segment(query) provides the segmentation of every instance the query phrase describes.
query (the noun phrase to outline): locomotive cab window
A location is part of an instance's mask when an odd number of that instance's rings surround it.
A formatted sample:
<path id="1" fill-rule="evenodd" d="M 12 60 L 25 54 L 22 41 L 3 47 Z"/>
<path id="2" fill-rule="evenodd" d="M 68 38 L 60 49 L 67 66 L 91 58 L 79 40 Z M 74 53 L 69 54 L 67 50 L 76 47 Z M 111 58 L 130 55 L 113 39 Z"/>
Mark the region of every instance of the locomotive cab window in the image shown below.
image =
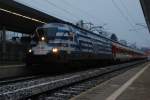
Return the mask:
<path id="1" fill-rule="evenodd" d="M 37 30 L 38 32 L 39 37 L 45 36 L 50 40 L 51 40 L 55 39 L 56 35 L 57 31 L 58 33 L 58 28 L 56 27 L 52 27 L 48 28 L 40 28 Z"/>

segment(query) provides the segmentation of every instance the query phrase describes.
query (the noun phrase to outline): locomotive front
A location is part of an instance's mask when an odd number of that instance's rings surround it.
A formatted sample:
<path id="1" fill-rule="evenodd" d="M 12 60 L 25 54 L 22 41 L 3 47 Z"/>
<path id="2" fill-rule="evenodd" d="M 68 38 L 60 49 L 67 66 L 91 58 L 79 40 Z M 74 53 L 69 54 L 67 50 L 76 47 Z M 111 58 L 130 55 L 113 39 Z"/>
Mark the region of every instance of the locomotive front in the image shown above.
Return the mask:
<path id="1" fill-rule="evenodd" d="M 71 53 L 71 49 L 70 44 L 71 46 L 74 42 L 74 34 L 71 30 L 71 28 L 67 25 L 59 23 L 50 23 L 52 24 L 47 24 L 37 28 L 35 33 L 32 38 L 31 43 L 31 47 L 28 51 L 26 58 L 26 64 L 29 65 L 37 64 L 54 63 L 67 62 L 67 58 L 66 56 Z"/>

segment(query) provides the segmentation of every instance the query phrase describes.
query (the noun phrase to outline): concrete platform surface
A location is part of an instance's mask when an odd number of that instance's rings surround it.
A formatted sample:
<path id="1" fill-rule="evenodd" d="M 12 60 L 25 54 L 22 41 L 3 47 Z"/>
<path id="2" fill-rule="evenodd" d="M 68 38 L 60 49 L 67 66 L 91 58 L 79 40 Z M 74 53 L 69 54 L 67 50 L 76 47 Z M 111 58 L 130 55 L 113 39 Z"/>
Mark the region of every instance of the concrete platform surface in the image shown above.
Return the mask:
<path id="1" fill-rule="evenodd" d="M 93 88 L 88 90 L 89 91 L 84 92 L 77 96 L 70 99 L 71 100 L 150 100 L 150 62 L 146 62 L 148 63 L 143 64 L 129 70 L 124 73 L 112 78 L 109 80 Z"/>
<path id="2" fill-rule="evenodd" d="M 0 80 L 7 78 L 14 77 L 21 75 L 24 75 L 24 73 L 27 73 L 27 69 L 25 65 L 26 64 L 20 64 L 16 65 L 0 65 Z"/>
<path id="3" fill-rule="evenodd" d="M 24 67 L 26 65 L 24 64 L 11 64 L 13 65 L 9 64 L 7 65 L 0 65 L 0 68 L 7 68 L 20 67 Z"/>

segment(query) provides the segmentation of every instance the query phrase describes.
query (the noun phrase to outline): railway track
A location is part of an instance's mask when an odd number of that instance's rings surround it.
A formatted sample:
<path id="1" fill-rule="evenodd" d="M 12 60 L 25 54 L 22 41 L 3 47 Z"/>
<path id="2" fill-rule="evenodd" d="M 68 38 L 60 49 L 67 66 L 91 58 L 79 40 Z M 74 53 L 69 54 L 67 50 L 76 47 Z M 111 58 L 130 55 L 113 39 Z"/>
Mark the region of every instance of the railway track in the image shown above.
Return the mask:
<path id="1" fill-rule="evenodd" d="M 0 86 L 4 85 L 8 85 L 8 84 L 20 82 L 27 81 L 34 79 L 43 78 L 41 77 L 46 77 L 46 75 L 29 75 L 27 76 L 28 75 L 20 77 L 7 79 L 5 81 L 5 79 L 1 81 L 0 82 Z"/>
<path id="2" fill-rule="evenodd" d="M 76 83 L 60 88 L 50 91 L 40 94 L 27 98 L 27 99 L 32 100 L 70 100 L 68 99 L 72 100 L 74 99 L 70 99 L 78 95 L 83 92 L 87 91 L 87 90 L 96 86 L 102 83 L 103 82 L 108 80 L 113 77 L 125 72 L 130 69 L 132 69 L 129 67 L 126 68 L 117 70 L 106 73 L 105 73 L 102 75 L 90 78 Z M 132 65 L 132 68 L 134 67 L 138 65 L 134 65 L 133 67 Z M 141 65 L 143 66 L 146 64 Z"/>
<path id="3" fill-rule="evenodd" d="M 127 70 L 129 69 L 125 69 L 125 70 L 115 72 L 115 73 L 113 72 L 108 74 L 104 74 L 104 75 L 88 79 L 74 84 L 67 86 L 51 91 L 49 91 L 45 93 L 40 94 L 27 98 L 29 100 L 67 100 L 73 97 L 78 95 L 83 92 L 93 87 L 94 87 L 99 84 L 117 75 L 126 71 Z"/>
<path id="4" fill-rule="evenodd" d="M 25 80 L 5 85 L 1 85 L 0 88 L 0 100 L 15 100 L 19 99 L 32 100 L 66 100 L 74 96 L 79 94 L 84 91 L 85 91 L 90 88 L 95 86 L 100 83 L 116 75 L 117 75 L 123 71 L 127 70 L 131 67 L 128 66 L 133 66 L 140 63 L 144 62 L 146 61 L 137 61 L 133 62 L 130 62 L 130 63 L 108 66 L 104 68 L 98 68 L 90 70 L 72 73 L 68 74 L 60 75 L 53 77 L 45 77 L 33 79 L 27 81 Z"/>

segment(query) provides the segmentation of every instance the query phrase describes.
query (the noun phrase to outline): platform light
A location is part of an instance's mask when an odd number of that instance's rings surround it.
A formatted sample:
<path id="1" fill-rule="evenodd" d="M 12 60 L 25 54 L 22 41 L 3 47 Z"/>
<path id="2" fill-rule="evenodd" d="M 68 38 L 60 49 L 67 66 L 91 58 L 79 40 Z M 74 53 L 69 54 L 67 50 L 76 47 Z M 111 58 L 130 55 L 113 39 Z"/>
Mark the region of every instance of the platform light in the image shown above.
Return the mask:
<path id="1" fill-rule="evenodd" d="M 33 21 L 39 22 L 45 24 L 47 23 L 42 21 L 41 21 L 37 19 L 26 16 L 23 15 L 18 13 L 14 12 L 1 8 L 0 7 L 0 11 L 3 11 L 11 14 L 25 18 Z"/>
<path id="2" fill-rule="evenodd" d="M 41 40 L 44 41 L 45 39 L 45 37 L 41 37 Z"/>
<path id="3" fill-rule="evenodd" d="M 57 53 L 58 52 L 58 48 L 53 48 L 52 51 L 53 53 Z"/>
<path id="4" fill-rule="evenodd" d="M 33 51 L 30 49 L 27 51 L 30 53 Z"/>

